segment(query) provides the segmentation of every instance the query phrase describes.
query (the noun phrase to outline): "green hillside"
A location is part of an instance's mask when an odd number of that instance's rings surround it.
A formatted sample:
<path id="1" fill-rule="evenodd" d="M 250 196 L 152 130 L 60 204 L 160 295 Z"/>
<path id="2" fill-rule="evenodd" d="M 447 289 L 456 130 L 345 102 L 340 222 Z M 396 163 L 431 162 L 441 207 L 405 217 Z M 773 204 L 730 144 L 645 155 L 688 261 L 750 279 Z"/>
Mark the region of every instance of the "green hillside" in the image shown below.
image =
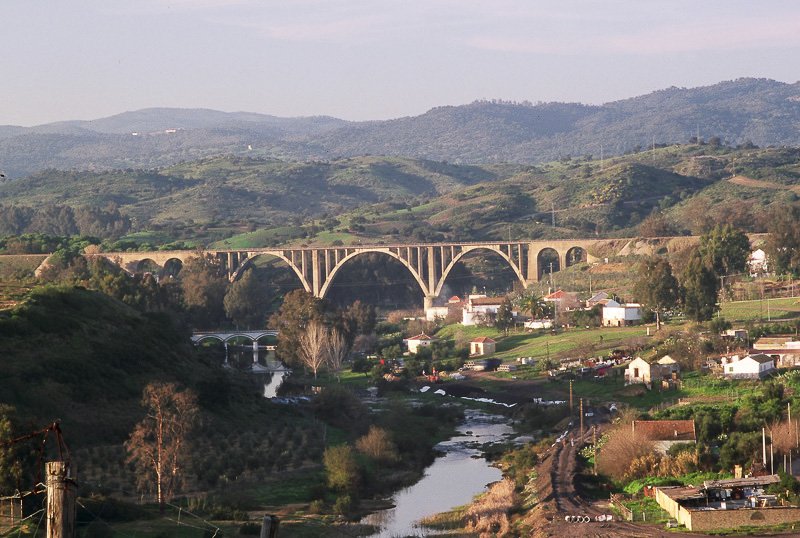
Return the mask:
<path id="1" fill-rule="evenodd" d="M 112 208 L 94 216 L 100 224 L 81 226 L 81 214 L 74 213 L 77 227 L 114 240 L 130 226 L 129 242 L 123 248 L 138 244 L 161 245 L 176 241 L 244 247 L 286 244 L 328 244 L 388 241 L 421 241 L 557 237 L 702 234 L 713 222 L 729 223 L 751 232 L 765 231 L 772 207 L 800 201 L 800 148 L 739 148 L 706 143 L 663 146 L 612 158 L 566 158 L 539 165 L 490 165 L 472 166 L 397 157 L 362 157 L 320 162 L 297 162 L 268 159 L 225 157 L 192 161 L 152 171 L 66 172 L 51 170 L 26 178 L 0 184 L 0 206 L 18 208 L 0 213 L 0 236 L 67 229 L 62 208 Z M 640 229 L 647 216 L 660 212 L 660 226 Z"/>
<path id="2" fill-rule="evenodd" d="M 141 415 L 139 404 L 143 387 L 151 381 L 178 381 L 199 391 L 202 401 L 217 401 L 211 390 L 223 390 L 226 383 L 222 380 L 219 368 L 195 353 L 185 332 L 177 327 L 166 315 L 141 313 L 100 293 L 78 288 L 36 288 L 24 303 L 12 310 L 0 312 L 0 343 L 3 378 L 0 388 L 0 401 L 15 406 L 21 424 L 45 425 L 59 418 L 73 446 L 122 442 Z"/>

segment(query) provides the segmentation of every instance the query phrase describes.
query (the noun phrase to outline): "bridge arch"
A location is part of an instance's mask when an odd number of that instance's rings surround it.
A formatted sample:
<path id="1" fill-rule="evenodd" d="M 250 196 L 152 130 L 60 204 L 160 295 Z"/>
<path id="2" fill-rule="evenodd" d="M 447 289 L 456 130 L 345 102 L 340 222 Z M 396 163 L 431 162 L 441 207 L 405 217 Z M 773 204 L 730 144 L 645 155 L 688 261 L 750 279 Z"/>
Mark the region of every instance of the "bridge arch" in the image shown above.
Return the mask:
<path id="1" fill-rule="evenodd" d="M 282 261 L 289 267 L 298 278 L 305 291 L 311 293 L 312 289 L 311 285 L 305 277 L 300 268 L 289 260 L 289 258 L 283 254 L 278 252 L 270 252 L 268 253 L 258 253 L 252 256 L 247 257 L 236 269 L 232 274 L 230 278 L 231 282 L 238 280 L 248 268 L 255 268 L 255 260 L 261 257 L 271 257 Z"/>
<path id="2" fill-rule="evenodd" d="M 579 246 L 575 246 L 570 248 L 566 251 L 565 260 L 565 266 L 569 267 L 576 264 L 586 262 L 588 259 L 588 254 L 585 248 Z"/>
<path id="3" fill-rule="evenodd" d="M 438 297 L 441 292 L 447 277 L 455 265 L 465 256 L 471 253 L 482 251 L 487 251 L 498 255 L 507 263 L 524 287 L 526 283 L 526 281 L 521 269 L 508 255 L 499 248 L 492 246 L 475 246 L 473 247 L 464 247 L 461 252 L 456 255 L 448 264 L 438 282 L 436 286 L 434 295 Z"/>
<path id="4" fill-rule="evenodd" d="M 404 259 L 398 254 L 393 252 L 387 248 L 372 248 L 370 249 L 360 249 L 345 256 L 333 267 L 327 276 L 324 283 L 320 288 L 319 297 L 324 298 L 335 280 L 336 275 L 344 266 L 348 261 L 360 255 L 374 253 L 386 255 L 400 262 L 410 273 L 421 289 L 423 296 L 428 294 L 428 288 L 419 273 Z"/>
<path id="5" fill-rule="evenodd" d="M 144 273 L 148 272 L 157 274 L 161 272 L 162 268 L 156 261 L 151 258 L 144 258 L 137 261 L 135 267 L 135 273 Z"/>
<path id="6" fill-rule="evenodd" d="M 551 247 L 544 247 L 539 250 L 536 257 L 537 280 L 541 280 L 543 274 L 560 271 L 561 269 L 561 257 L 556 249 Z"/>
<path id="7" fill-rule="evenodd" d="M 174 257 L 165 261 L 162 268 L 160 272 L 160 276 L 165 277 L 176 277 L 183 268 L 183 262 L 180 258 Z"/>

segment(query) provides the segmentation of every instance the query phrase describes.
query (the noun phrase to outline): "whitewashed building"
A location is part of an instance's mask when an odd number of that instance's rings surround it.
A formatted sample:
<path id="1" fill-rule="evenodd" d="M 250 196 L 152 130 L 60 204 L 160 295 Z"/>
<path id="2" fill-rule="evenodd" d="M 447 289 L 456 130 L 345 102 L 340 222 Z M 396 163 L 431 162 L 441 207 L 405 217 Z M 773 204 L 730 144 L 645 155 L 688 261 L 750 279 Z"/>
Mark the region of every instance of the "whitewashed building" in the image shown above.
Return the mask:
<path id="1" fill-rule="evenodd" d="M 732 379 L 762 379 L 772 374 L 775 370 L 775 359 L 767 354 L 759 353 L 741 358 L 737 355 L 727 358 L 723 358 L 722 364 L 723 372 L 723 376 Z"/>
<path id="2" fill-rule="evenodd" d="M 610 299 L 602 309 L 602 321 L 604 326 L 620 327 L 635 324 L 641 322 L 642 318 L 642 308 L 640 304 L 636 303 L 619 304 Z"/>
<path id="3" fill-rule="evenodd" d="M 407 346 L 408 351 L 412 353 L 416 353 L 420 347 L 427 347 L 439 339 L 429 336 L 424 333 L 421 334 L 404 340 L 404 342 Z"/>

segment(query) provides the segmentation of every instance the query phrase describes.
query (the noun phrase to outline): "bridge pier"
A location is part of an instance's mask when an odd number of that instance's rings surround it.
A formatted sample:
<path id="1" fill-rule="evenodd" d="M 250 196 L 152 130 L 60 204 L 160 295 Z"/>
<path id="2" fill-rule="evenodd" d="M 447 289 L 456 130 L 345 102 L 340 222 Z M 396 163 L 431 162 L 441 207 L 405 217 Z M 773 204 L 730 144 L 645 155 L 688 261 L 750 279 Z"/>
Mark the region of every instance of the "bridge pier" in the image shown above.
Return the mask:
<path id="1" fill-rule="evenodd" d="M 435 300 L 437 296 L 435 295 L 430 295 L 426 294 L 424 297 L 423 302 L 423 307 L 426 311 L 434 306 L 434 300 Z"/>

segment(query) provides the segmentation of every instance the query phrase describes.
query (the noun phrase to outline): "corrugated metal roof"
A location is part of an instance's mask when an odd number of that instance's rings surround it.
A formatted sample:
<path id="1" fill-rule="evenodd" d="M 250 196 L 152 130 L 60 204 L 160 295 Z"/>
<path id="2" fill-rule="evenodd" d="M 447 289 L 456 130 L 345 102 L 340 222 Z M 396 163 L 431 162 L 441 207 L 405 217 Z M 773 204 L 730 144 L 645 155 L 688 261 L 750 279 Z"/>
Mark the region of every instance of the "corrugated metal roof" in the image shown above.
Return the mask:
<path id="1" fill-rule="evenodd" d="M 711 480 L 702 482 L 704 489 L 725 489 L 735 487 L 760 486 L 764 486 L 781 482 L 779 475 L 767 475 L 758 477 Z"/>

